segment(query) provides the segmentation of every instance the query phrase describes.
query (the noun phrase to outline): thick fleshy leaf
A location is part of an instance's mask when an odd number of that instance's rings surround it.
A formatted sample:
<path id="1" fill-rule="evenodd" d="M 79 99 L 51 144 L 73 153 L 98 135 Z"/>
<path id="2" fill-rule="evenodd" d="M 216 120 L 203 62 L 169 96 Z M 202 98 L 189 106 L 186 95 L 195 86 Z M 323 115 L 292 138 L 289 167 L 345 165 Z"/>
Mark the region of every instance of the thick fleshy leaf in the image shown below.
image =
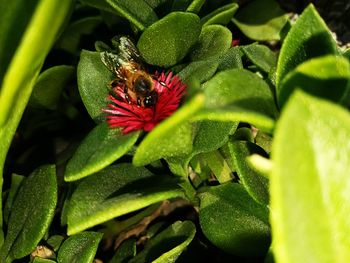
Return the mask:
<path id="1" fill-rule="evenodd" d="M 272 118 L 260 113 L 250 110 L 244 108 L 234 107 L 223 107 L 216 109 L 203 109 L 199 111 L 193 116 L 192 120 L 196 121 L 201 120 L 221 121 L 226 122 L 245 122 L 251 124 L 256 127 L 262 130 L 271 134 L 273 130 L 275 124 Z"/>
<path id="2" fill-rule="evenodd" d="M 219 63 L 219 59 L 215 57 L 214 58 L 210 58 L 205 60 L 195 61 L 190 63 L 178 73 L 178 75 L 181 79 L 183 82 L 187 83 L 193 79 L 198 81 L 202 83 L 210 79 L 215 73 L 218 67 Z"/>
<path id="3" fill-rule="evenodd" d="M 268 222 L 269 212 L 266 206 L 263 206 L 255 202 L 246 191 L 242 185 L 233 183 L 227 183 L 222 185 L 208 188 L 203 192 L 199 194 L 200 204 L 199 216 L 201 228 L 208 239 L 215 245 L 226 252 L 240 256 L 254 257 L 259 256 L 263 256 L 267 253 L 270 243 L 270 230 Z"/>
<path id="4" fill-rule="evenodd" d="M 197 94 L 192 100 L 185 104 L 169 118 L 165 120 L 157 126 L 145 137 L 136 150 L 133 160 L 133 164 L 137 166 L 145 165 L 162 158 L 167 158 L 181 155 L 185 155 L 191 152 L 192 148 L 193 134 L 192 124 L 188 122 L 188 119 L 204 105 L 204 98 L 203 94 Z"/>
<path id="5" fill-rule="evenodd" d="M 29 254 L 37 245 L 47 231 L 53 217 L 57 201 L 57 188 L 55 168 L 54 166 L 42 166 L 34 171 L 30 176 L 23 181 L 13 203 L 8 223 L 8 229 L 4 244 L 0 251 L 0 261 L 5 263 L 9 259 L 19 259 Z"/>
<path id="6" fill-rule="evenodd" d="M 311 94 L 340 103 L 348 103 L 350 85 L 350 64 L 348 60 L 342 57 L 336 56 L 324 56 L 326 57 L 315 58 L 307 61 L 301 64 L 287 75 L 283 80 L 278 90 L 278 101 L 280 106 L 284 105 L 292 93 L 296 89 L 300 89 Z"/>
<path id="7" fill-rule="evenodd" d="M 270 180 L 273 241 L 274 254 L 277 262 L 348 262 L 350 258 L 350 237 L 348 233 L 350 226 L 349 218 L 350 210 L 350 189 L 349 178 L 350 160 L 349 156 L 350 148 L 348 141 L 350 134 L 350 115 L 348 111 L 334 104 L 311 96 L 297 90 L 286 105 L 277 126 L 275 137 L 272 148 L 272 156 L 273 166 Z M 297 127 L 297 129 L 290 129 L 290 127 Z"/>
<path id="8" fill-rule="evenodd" d="M 98 245 L 102 238 L 103 234 L 95 232 L 83 232 L 70 237 L 64 241 L 58 252 L 57 261 L 59 263 L 82 263 L 93 262 L 98 246 Z"/>
<path id="9" fill-rule="evenodd" d="M 191 59 L 195 61 L 198 60 L 203 60 L 207 59 L 211 57 L 219 57 L 223 55 L 230 48 L 232 40 L 232 34 L 230 30 L 223 26 L 219 25 L 210 25 L 203 27 L 197 43 L 193 46 L 193 50 L 190 55 Z"/>
<path id="10" fill-rule="evenodd" d="M 233 162 L 233 165 L 236 169 L 236 171 L 243 185 L 247 191 L 252 197 L 255 201 L 259 203 L 264 205 L 268 205 L 269 199 L 268 179 L 255 171 L 249 165 L 247 158 L 248 157 L 253 154 L 259 154 L 266 157 L 266 154 L 261 148 L 254 144 L 249 142 L 241 141 L 233 141 L 229 143 L 229 147 Z"/>
<path id="11" fill-rule="evenodd" d="M 178 185 L 178 181 L 174 178 L 168 177 L 164 175 L 160 176 L 154 176 L 149 171 L 144 168 L 137 168 L 129 164 L 121 164 L 119 165 L 111 166 L 97 173 L 82 180 L 76 189 L 73 193 L 68 205 L 67 217 L 68 221 L 68 234 L 71 235 L 109 220 L 113 218 L 133 212 L 150 205 L 164 200 L 183 196 L 183 192 Z"/>
<path id="12" fill-rule="evenodd" d="M 138 29 L 143 30 L 158 20 L 157 16 L 153 10 L 148 4 L 148 3 L 143 0 L 124 1 L 122 0 L 81 0 L 83 3 L 105 11 L 116 13 L 118 15 L 122 15 L 137 27 Z"/>
<path id="13" fill-rule="evenodd" d="M 277 114 L 277 110 L 274 101 L 273 96 L 267 83 L 255 74 L 247 70 L 241 69 L 230 69 L 216 74 L 212 79 L 205 83 L 204 87 L 204 91 L 206 98 L 206 106 L 210 108 L 222 107 L 230 105 L 238 107 L 266 115 L 274 118 Z"/>
<path id="14" fill-rule="evenodd" d="M 322 18 L 321 18 L 312 4 L 310 4 L 303 12 L 288 34 L 283 43 L 279 56 L 276 77 L 277 88 L 279 88 L 281 82 L 286 75 L 301 63 L 311 58 L 312 58 L 329 54 L 338 54 L 336 43 Z"/>
<path id="15" fill-rule="evenodd" d="M 238 122 L 224 122 L 208 120 L 204 120 L 196 123 L 196 132 L 195 136 L 193 140 L 193 148 L 190 154 L 184 156 L 171 158 L 167 158 L 167 162 L 168 162 L 173 173 L 178 175 L 187 176 L 187 169 L 188 165 L 192 158 L 198 154 L 202 153 L 209 152 L 216 150 L 226 143 L 228 140 L 229 135 L 233 133 L 236 129 L 238 125 Z"/>
<path id="16" fill-rule="evenodd" d="M 349 60 L 350 62 L 350 49 L 347 49 L 343 54 L 343 56 Z"/>
<path id="17" fill-rule="evenodd" d="M 217 9 L 207 15 L 201 19 L 201 24 L 204 26 L 212 24 L 216 24 L 227 25 L 230 21 L 237 10 L 238 8 L 238 4 L 234 3 L 230 4 L 228 4 Z"/>
<path id="18" fill-rule="evenodd" d="M 48 259 L 41 258 L 37 257 L 35 257 L 32 262 L 33 263 L 56 263 L 56 261 Z"/>
<path id="19" fill-rule="evenodd" d="M 12 174 L 11 179 L 11 187 L 8 193 L 5 204 L 4 205 L 4 212 L 3 210 L 4 221 L 7 225 L 8 222 L 8 219 L 11 211 L 14 200 L 20 186 L 25 178 L 24 176 L 15 174 Z"/>
<path id="20" fill-rule="evenodd" d="M 240 30 L 247 36 L 251 39 L 261 41 L 280 40 L 281 36 L 281 32 L 288 20 L 288 17 L 284 11 L 280 7 L 278 3 L 274 0 L 255 0 L 257 1 L 252 1 L 244 6 L 243 8 L 238 10 L 237 14 L 234 16 L 233 21 Z"/>
<path id="21" fill-rule="evenodd" d="M 195 225 L 190 221 L 177 221 L 160 233 L 148 241 L 145 246 L 144 249 L 131 260 L 128 262 L 133 263 L 152 262 L 159 263 L 166 262 L 171 263 L 176 262 L 176 260 L 180 255 L 186 248 L 192 240 L 196 232 Z"/>
<path id="22" fill-rule="evenodd" d="M 218 67 L 218 71 L 221 71 L 234 68 L 239 68 L 243 69 L 243 64 L 242 60 L 243 52 L 242 52 L 240 47 L 231 47 L 220 59 L 220 63 Z"/>
<path id="23" fill-rule="evenodd" d="M 198 13 L 203 5 L 206 1 L 207 0 L 192 0 L 192 2 L 188 7 L 186 11 L 188 12 L 197 13 Z"/>
<path id="24" fill-rule="evenodd" d="M 90 17 L 85 17 L 74 22 L 69 25 L 65 30 L 62 35 L 59 39 L 56 44 L 56 48 L 59 48 L 74 54 L 80 51 L 79 46 L 80 42 L 85 35 L 92 34 L 93 32 L 103 21 L 101 16 L 92 16 Z"/>
<path id="25" fill-rule="evenodd" d="M 277 55 L 266 46 L 257 44 L 253 44 L 251 45 L 241 47 L 243 51 L 250 61 L 254 64 L 260 69 L 266 73 L 270 72 L 272 68 L 276 67 L 277 61 Z"/>
<path id="26" fill-rule="evenodd" d="M 82 142 L 67 165 L 64 177 L 65 181 L 75 181 L 99 171 L 111 164 L 131 149 L 135 143 L 140 133 L 138 132 L 134 132 L 126 135 L 122 134 L 121 129 L 110 129 L 107 123 L 101 123 L 92 130 Z"/>
<path id="27" fill-rule="evenodd" d="M 44 108 L 52 110 L 56 109 L 62 92 L 64 88 L 66 88 L 67 84 L 74 79 L 75 72 L 75 68 L 72 66 L 61 65 L 52 67 L 40 74 L 32 92 L 29 103 L 33 107 L 40 108 Z"/>
<path id="28" fill-rule="evenodd" d="M 201 30 L 199 17 L 195 14 L 182 12 L 172 12 L 146 29 L 140 37 L 137 46 L 142 56 L 146 62 L 152 65 L 167 67 L 174 65 L 183 59 L 190 49 L 193 44 L 197 41 Z"/>
<path id="29" fill-rule="evenodd" d="M 108 85 L 113 78 L 113 74 L 108 70 L 102 62 L 100 56 L 99 52 L 94 52 L 83 50 L 81 53 L 80 61 L 79 62 L 77 72 L 78 82 L 78 86 L 81 97 L 86 108 L 91 117 L 97 122 L 101 122 L 105 119 L 103 114 L 102 109 L 106 108 L 107 104 L 107 97 L 109 93 Z"/>

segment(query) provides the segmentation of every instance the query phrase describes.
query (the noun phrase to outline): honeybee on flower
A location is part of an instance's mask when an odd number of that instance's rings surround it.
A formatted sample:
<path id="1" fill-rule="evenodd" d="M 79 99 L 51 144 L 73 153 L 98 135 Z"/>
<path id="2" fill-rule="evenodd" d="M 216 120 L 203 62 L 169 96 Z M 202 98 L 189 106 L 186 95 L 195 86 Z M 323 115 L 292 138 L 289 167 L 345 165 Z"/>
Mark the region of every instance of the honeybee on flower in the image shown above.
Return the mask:
<path id="1" fill-rule="evenodd" d="M 116 52 L 109 50 L 100 53 L 102 63 L 114 74 L 114 80 L 110 82 L 109 86 L 111 91 L 109 97 L 108 109 L 102 109 L 107 114 L 107 122 L 111 128 L 119 127 L 123 129 L 123 134 L 138 130 L 150 131 L 160 122 L 174 113 L 178 107 L 185 92 L 186 86 L 179 77 L 175 75 L 171 72 L 150 74 L 145 68 L 139 52 L 131 40 L 125 36 L 114 38 L 114 42 L 117 49 Z"/>

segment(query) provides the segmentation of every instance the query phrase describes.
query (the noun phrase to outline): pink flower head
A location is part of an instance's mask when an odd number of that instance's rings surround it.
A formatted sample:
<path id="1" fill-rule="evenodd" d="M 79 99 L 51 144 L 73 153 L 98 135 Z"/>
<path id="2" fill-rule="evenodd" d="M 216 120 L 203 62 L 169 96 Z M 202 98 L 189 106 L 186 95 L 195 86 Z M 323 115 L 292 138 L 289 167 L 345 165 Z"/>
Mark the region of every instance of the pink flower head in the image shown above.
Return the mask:
<path id="1" fill-rule="evenodd" d="M 108 109 L 103 109 L 104 112 L 108 113 L 107 120 L 108 123 L 111 128 L 121 127 L 124 134 L 139 130 L 150 131 L 160 122 L 171 115 L 176 111 L 185 92 L 186 86 L 179 77 L 171 72 L 167 74 L 162 73 L 160 74 L 156 74 L 156 79 L 153 79 L 155 91 L 158 93 L 158 98 L 156 104 L 151 107 L 147 107 L 139 106 L 134 100 L 128 101 L 125 97 L 124 87 L 118 86 L 113 89 L 114 94 L 110 94 L 107 98 L 111 101 L 108 105 Z"/>

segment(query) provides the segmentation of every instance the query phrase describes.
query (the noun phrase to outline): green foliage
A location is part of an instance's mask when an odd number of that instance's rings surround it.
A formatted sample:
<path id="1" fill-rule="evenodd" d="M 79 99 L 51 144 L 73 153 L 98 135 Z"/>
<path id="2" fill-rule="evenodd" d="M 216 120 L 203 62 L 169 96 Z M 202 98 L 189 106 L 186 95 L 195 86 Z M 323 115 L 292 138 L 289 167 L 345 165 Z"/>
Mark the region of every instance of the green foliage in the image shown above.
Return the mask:
<path id="1" fill-rule="evenodd" d="M 0 171 L 4 176 L 2 219 L 5 239 L 0 230 L 0 262 L 137 262 L 273 262 L 330 262 L 341 263 L 350 261 L 348 232 L 350 228 L 348 221 L 350 192 L 348 188 L 350 120 L 348 108 L 350 96 L 350 72 L 349 51 L 337 45 L 325 23 L 312 4 L 290 22 L 282 1 L 269 0 L 233 1 L 175 0 L 144 0 L 128 1 L 116 0 L 42 1 L 30 0 L 23 3 L 0 1 L 0 84 Z M 138 130 L 124 135 L 121 127 L 111 128 L 107 122 L 123 122 L 130 128 L 152 123 L 150 131 Z M 135 53 L 127 42 L 116 43 L 116 38 L 112 38 L 113 50 L 106 43 L 114 36 L 129 36 L 139 51 Z M 105 66 L 100 53 L 107 50 L 115 68 Z M 176 79 L 168 76 L 170 71 L 180 78 L 186 89 L 177 89 Z M 144 98 L 151 95 L 154 102 L 145 106 Z M 158 124 L 158 116 L 168 116 Z M 123 93 L 132 99 L 123 101 Z M 160 73 L 170 78 L 161 80 Z M 106 109 L 115 109 L 113 116 Z"/>
<path id="2" fill-rule="evenodd" d="M 103 234 L 94 232 L 83 232 L 72 236 L 65 240 L 58 252 L 57 261 L 59 263 L 69 263 L 73 262 L 80 263 L 92 262 L 96 253 L 99 243 L 102 238 Z"/>
<path id="3" fill-rule="evenodd" d="M 80 145 L 68 163 L 66 169 L 64 177 L 66 181 L 72 181 L 77 180 L 92 174 L 102 169 L 111 164 L 130 150 L 136 141 L 139 135 L 139 132 L 135 132 L 124 136 L 119 129 L 110 129 L 106 123 L 101 123 L 92 130 Z"/>
<path id="4" fill-rule="evenodd" d="M 348 111 L 336 105 L 308 95 L 302 92 L 296 92 L 286 105 L 276 129 L 276 137 L 273 143 L 272 153 L 273 167 L 271 178 L 271 193 L 272 227 L 274 239 L 274 245 L 273 249 L 277 260 L 283 262 L 307 261 L 328 262 L 344 262 L 350 259 L 349 249 L 350 239 L 345 230 L 349 228 L 348 217 L 350 207 L 347 201 L 349 196 L 348 171 L 350 166 L 349 153 L 349 143 L 344 143 L 350 134 L 350 116 Z M 297 125 L 298 129 L 289 129 Z M 300 243 L 300 236 L 304 237 Z"/>
<path id="5" fill-rule="evenodd" d="M 281 32 L 286 25 L 288 20 L 288 17 L 275 0 L 253 0 L 237 12 L 233 19 L 233 21 L 235 24 L 245 35 L 254 40 L 262 41 L 273 40 L 281 40 Z"/>
<path id="6" fill-rule="evenodd" d="M 207 238 L 217 246 L 229 253 L 241 256 L 255 257 L 264 255 L 268 249 L 270 242 L 270 237 L 268 219 L 268 211 L 267 207 L 256 203 L 240 184 L 227 183 L 216 187 L 211 187 L 199 195 L 201 200 L 200 207 L 200 212 L 199 216 L 202 229 Z"/>
<path id="7" fill-rule="evenodd" d="M 22 258 L 33 250 L 47 231 L 53 217 L 57 201 L 57 187 L 55 170 L 55 166 L 44 166 L 37 169 L 22 183 L 14 200 L 8 222 L 8 228 L 5 240 L 0 252 L 0 262 L 6 262 L 9 260 Z"/>
<path id="8" fill-rule="evenodd" d="M 174 65 L 182 60 L 189 51 L 191 47 L 197 40 L 200 34 L 200 21 L 198 16 L 192 13 L 178 12 L 173 12 L 161 19 L 145 30 L 138 41 L 137 46 L 146 62 L 152 65 L 167 67 Z"/>

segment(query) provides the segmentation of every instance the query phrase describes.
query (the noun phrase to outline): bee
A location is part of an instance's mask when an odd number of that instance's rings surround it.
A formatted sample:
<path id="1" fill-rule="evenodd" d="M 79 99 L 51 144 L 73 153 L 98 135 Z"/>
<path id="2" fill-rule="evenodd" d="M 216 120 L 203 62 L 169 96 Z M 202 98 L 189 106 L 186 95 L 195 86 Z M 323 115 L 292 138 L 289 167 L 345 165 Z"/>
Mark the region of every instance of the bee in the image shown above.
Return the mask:
<path id="1" fill-rule="evenodd" d="M 135 100 L 138 106 L 147 107 L 153 107 L 156 103 L 158 98 L 158 94 L 154 87 L 153 77 L 145 70 L 139 52 L 131 40 L 125 36 L 112 38 L 112 42 L 117 51 L 107 50 L 100 53 L 101 60 L 106 67 L 115 75 L 115 79 L 109 84 L 111 88 L 122 87 L 126 99 L 129 104 Z"/>

